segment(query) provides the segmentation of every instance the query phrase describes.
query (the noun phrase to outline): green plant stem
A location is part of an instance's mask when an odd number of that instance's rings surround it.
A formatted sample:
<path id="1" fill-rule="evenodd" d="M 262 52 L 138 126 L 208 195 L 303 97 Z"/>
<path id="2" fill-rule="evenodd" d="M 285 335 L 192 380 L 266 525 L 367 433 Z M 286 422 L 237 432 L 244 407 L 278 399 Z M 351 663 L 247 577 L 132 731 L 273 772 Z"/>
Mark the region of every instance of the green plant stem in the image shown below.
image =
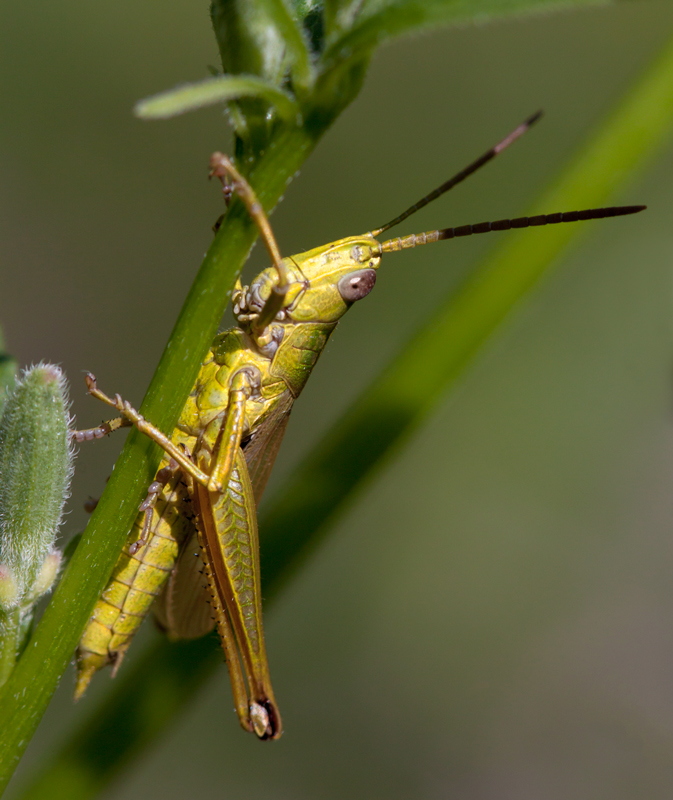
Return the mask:
<path id="1" fill-rule="evenodd" d="M 268 508 L 261 521 L 264 589 L 265 597 L 274 595 L 337 513 L 381 463 L 428 414 L 448 386 L 453 386 L 500 323 L 539 281 L 574 238 L 588 231 L 581 225 L 569 225 L 532 232 L 503 234 L 503 242 L 458 292 L 447 301 L 301 465 Z M 68 742 L 52 765 L 30 787 L 23 798 L 84 800 L 92 797 L 132 758 L 153 738 L 196 692 L 197 679 L 177 680 L 185 671 L 185 659 L 192 659 L 191 670 L 203 680 L 221 659 L 210 639 L 200 643 L 173 645 L 163 641 L 145 655 L 110 693 L 103 709 Z M 662 55 L 620 103 L 615 113 L 596 131 L 552 189 L 544 194 L 532 213 L 597 205 L 605 202 L 645 167 L 668 140 L 673 124 L 673 39 Z M 157 700 L 156 681 L 166 687 L 166 694 Z"/>
<path id="2" fill-rule="evenodd" d="M 131 431 L 106 488 L 75 553 L 25 652 L 17 664 L 0 697 L 0 791 L 6 785 L 30 739 L 70 659 L 97 598 L 105 585 L 137 511 L 138 505 L 160 461 L 160 450 L 137 432 Z M 233 202 L 226 219 L 207 253 L 179 316 L 141 407 L 141 413 L 163 430 L 172 430 L 227 305 L 231 290 L 256 236 L 256 230 L 240 201 Z M 251 172 L 250 179 L 266 209 L 272 208 L 326 126 L 319 128 L 285 128 L 270 145 Z"/>
<path id="3" fill-rule="evenodd" d="M 16 661 L 16 657 L 19 650 L 20 626 L 20 609 L 17 608 L 10 611 L 4 611 L 0 610 L 0 688 L 4 685 L 14 668 Z"/>

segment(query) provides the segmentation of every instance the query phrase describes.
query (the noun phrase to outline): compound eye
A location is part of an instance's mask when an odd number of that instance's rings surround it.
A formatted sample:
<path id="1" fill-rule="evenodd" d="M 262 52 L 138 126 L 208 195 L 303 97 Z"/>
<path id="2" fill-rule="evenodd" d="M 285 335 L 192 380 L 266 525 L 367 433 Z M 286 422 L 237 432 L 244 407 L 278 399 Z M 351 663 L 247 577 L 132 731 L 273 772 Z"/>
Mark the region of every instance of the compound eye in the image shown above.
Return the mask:
<path id="1" fill-rule="evenodd" d="M 353 302 L 363 298 L 371 291 L 375 284 L 376 280 L 376 271 L 373 269 L 363 269 L 349 273 L 340 279 L 337 286 L 341 296 L 347 302 Z"/>

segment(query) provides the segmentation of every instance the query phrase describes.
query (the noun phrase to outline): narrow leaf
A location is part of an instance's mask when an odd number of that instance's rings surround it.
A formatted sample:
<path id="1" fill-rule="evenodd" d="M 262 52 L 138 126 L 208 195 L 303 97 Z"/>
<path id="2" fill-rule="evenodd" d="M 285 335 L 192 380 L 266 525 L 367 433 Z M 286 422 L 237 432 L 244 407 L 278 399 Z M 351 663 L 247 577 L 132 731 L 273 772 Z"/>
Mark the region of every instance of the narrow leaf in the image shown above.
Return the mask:
<path id="1" fill-rule="evenodd" d="M 343 35 L 352 29 L 358 17 L 363 15 L 363 6 L 366 4 L 361 0 L 325 0 L 324 9 L 324 14 L 325 36 L 327 41 L 333 43 L 339 35 Z"/>
<path id="2" fill-rule="evenodd" d="M 328 41 L 328 47 L 323 59 L 324 64 L 342 63 L 359 57 L 388 39 L 404 34 L 414 33 L 443 25 L 471 22 L 482 23 L 496 18 L 527 13 L 536 13 L 606 4 L 606 0 L 370 0 L 346 2 L 330 0 L 332 41 Z"/>
<path id="3" fill-rule="evenodd" d="M 298 114 L 298 107 L 291 95 L 259 77 L 222 75 L 205 79 L 199 82 L 181 85 L 138 102 L 134 109 L 135 115 L 143 119 L 164 119 L 179 115 L 196 109 L 241 98 L 259 98 L 274 106 L 280 116 L 292 122 L 296 121 Z"/>
<path id="4" fill-rule="evenodd" d="M 265 10 L 285 42 L 286 54 L 290 62 L 294 88 L 308 88 L 312 81 L 312 67 L 310 61 L 309 52 L 302 29 L 285 4 L 282 0 L 257 0 L 258 4 Z"/>
<path id="5" fill-rule="evenodd" d="M 318 53 L 323 50 L 325 31 L 325 17 L 327 13 L 327 5 L 321 0 L 292 0 L 294 11 L 301 24 L 306 37 L 308 37 L 310 49 L 312 53 Z"/>

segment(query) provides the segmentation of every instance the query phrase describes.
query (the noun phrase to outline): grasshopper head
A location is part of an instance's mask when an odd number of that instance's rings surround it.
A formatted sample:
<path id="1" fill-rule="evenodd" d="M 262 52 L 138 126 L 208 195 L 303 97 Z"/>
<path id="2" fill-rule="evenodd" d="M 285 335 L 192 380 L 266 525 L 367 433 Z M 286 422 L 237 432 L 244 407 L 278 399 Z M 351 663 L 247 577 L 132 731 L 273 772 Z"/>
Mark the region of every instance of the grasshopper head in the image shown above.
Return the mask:
<path id="1" fill-rule="evenodd" d="M 376 272 L 381 260 L 381 246 L 370 234 L 362 236 L 349 237 L 293 257 L 292 262 L 294 277 L 300 284 L 300 291 L 293 297 L 289 293 L 286 311 L 289 318 L 296 322 L 318 321 L 331 322 L 338 320 L 354 302 L 366 296 L 376 283 Z"/>
<path id="2" fill-rule="evenodd" d="M 381 260 L 381 246 L 370 233 L 362 236 L 349 237 L 283 260 L 288 274 L 289 288 L 283 306 L 276 319 L 279 323 L 285 320 L 295 322 L 333 322 L 338 320 L 354 302 L 366 296 L 374 286 L 376 279 L 376 272 Z M 268 268 L 255 278 L 249 288 L 239 290 L 234 297 L 234 310 L 240 323 L 245 323 L 252 315 L 259 314 L 273 289 L 278 283 L 278 275 L 276 269 Z"/>

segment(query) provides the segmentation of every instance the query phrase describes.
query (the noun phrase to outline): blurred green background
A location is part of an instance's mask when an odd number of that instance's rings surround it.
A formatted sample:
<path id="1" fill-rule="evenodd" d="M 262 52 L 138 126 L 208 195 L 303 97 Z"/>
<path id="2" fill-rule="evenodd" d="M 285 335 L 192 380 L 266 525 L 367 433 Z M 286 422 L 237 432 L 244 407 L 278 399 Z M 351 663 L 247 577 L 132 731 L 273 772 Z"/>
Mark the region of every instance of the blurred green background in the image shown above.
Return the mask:
<path id="1" fill-rule="evenodd" d="M 266 616 L 268 649 L 286 733 L 278 743 L 262 745 L 238 729 L 224 666 L 191 709 L 146 758 L 123 773 L 107 797 L 343 798 L 454 798 L 477 800 L 670 798 L 673 790 L 673 347 L 671 263 L 673 255 L 673 147 L 616 202 L 649 204 L 639 217 L 587 224 L 582 244 L 519 309 L 453 393 L 357 498 Z M 0 318 L 10 351 L 24 364 L 45 359 L 62 364 L 71 380 L 74 411 L 81 426 L 96 424 L 105 412 L 85 395 L 82 370 L 93 370 L 103 388 L 139 402 L 222 209 L 218 188 L 205 180 L 208 155 L 231 141 L 220 108 L 161 123 L 140 123 L 130 113 L 136 99 L 204 74 L 217 57 L 205 2 L 98 3 L 71 0 L 57 4 L 3 4 L 0 8 L 0 239 L 1 267 Z M 385 47 L 375 59 L 364 89 L 319 146 L 271 219 L 285 255 L 382 224 L 479 154 L 540 106 L 546 119 L 500 159 L 410 222 L 403 232 L 518 215 L 559 171 L 584 134 L 607 112 L 673 31 L 673 4 L 643 0 L 613 7 L 429 34 Z M 269 492 L 495 240 L 483 236 L 390 256 L 373 294 L 349 312 L 295 409 Z M 104 696 L 110 680 L 102 673 L 83 702 L 71 705 L 73 674 L 67 674 L 13 783 L 14 790 Z M 66 535 L 84 527 L 83 500 L 100 492 L 121 442 L 109 440 L 81 449 Z M 265 263 L 259 247 L 249 264 L 250 275 Z M 144 643 L 159 634 L 146 624 Z"/>

